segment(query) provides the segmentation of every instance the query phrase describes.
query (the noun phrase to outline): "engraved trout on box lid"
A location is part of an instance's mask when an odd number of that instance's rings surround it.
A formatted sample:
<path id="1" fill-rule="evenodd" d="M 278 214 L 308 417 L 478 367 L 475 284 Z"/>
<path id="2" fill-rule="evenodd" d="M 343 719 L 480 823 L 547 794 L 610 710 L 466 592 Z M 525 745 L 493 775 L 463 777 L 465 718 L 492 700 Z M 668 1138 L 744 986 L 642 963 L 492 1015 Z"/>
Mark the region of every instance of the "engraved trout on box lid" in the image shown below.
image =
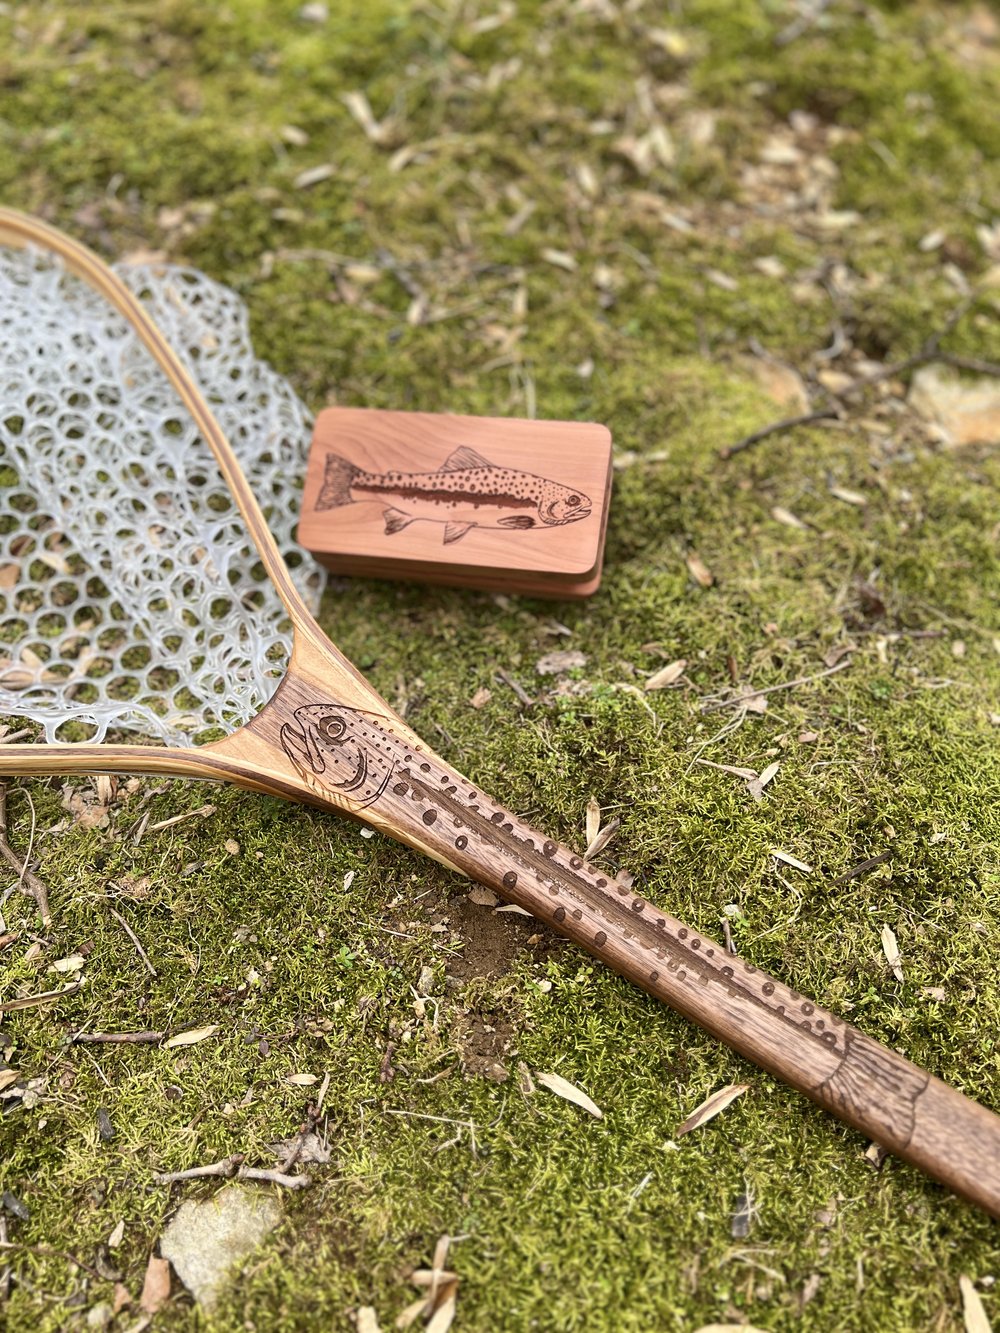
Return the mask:
<path id="1" fill-rule="evenodd" d="M 580 491 L 532 473 L 494 465 L 466 445 L 455 450 L 437 471 L 417 473 L 397 471 L 374 473 L 362 469 L 336 453 L 327 453 L 322 487 L 315 508 L 320 511 L 363 501 L 382 501 L 386 535 L 397 533 L 414 521 L 433 521 L 444 525 L 444 544 L 455 543 L 474 527 L 526 530 L 564 525 L 587 518 L 591 512 L 591 499 Z"/>

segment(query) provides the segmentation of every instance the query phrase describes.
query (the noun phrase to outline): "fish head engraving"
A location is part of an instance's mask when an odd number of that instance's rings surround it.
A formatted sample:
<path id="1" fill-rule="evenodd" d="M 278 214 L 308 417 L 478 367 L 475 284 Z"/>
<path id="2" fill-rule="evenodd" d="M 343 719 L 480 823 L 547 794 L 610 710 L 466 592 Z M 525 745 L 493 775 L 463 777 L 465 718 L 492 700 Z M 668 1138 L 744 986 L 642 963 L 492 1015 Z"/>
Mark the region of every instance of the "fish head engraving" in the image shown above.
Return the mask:
<path id="1" fill-rule="evenodd" d="M 561 525 L 587 518 L 591 512 L 591 499 L 582 492 L 551 481 L 546 481 L 538 505 L 539 518 L 544 525 Z"/>
<path id="2" fill-rule="evenodd" d="M 294 723 L 285 723 L 281 729 L 281 742 L 288 756 L 310 784 L 349 798 L 352 804 L 365 806 L 382 796 L 395 768 L 394 749 L 391 736 L 379 726 L 375 717 L 342 705 L 321 703 L 298 706 L 293 713 Z"/>

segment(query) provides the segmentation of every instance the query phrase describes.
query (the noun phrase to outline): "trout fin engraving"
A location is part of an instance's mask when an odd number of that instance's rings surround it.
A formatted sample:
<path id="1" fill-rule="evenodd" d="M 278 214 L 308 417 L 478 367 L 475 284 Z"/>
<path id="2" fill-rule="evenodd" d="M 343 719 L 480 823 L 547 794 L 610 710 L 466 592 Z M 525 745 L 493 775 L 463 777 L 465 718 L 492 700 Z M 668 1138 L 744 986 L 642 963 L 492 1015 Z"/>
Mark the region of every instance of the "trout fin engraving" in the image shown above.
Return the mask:
<path id="1" fill-rule="evenodd" d="M 323 483 L 315 507 L 318 511 L 338 507 L 352 503 L 351 488 L 352 482 L 362 470 L 337 454 L 328 453 L 326 458 Z"/>
<path id="2" fill-rule="evenodd" d="M 460 446 L 453 452 L 441 467 L 441 472 L 450 472 L 468 469 L 490 468 L 494 465 L 484 458 L 471 448 L 467 446 Z"/>
<path id="3" fill-rule="evenodd" d="M 413 521 L 413 517 L 395 508 L 387 508 L 383 513 L 386 535 L 392 535 L 404 529 Z"/>
<path id="4" fill-rule="evenodd" d="M 448 544 L 452 544 L 458 541 L 475 525 L 467 523 L 448 523 L 445 527 L 443 543 Z"/>

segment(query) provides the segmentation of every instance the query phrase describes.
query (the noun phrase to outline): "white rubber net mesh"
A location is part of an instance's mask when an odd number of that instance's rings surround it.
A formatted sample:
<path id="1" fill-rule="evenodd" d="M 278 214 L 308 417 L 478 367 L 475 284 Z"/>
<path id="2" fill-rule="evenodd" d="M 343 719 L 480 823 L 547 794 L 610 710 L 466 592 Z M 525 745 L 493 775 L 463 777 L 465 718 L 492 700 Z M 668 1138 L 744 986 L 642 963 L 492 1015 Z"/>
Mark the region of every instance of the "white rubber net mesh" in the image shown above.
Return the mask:
<path id="1" fill-rule="evenodd" d="M 242 725 L 272 696 L 292 645 L 286 613 L 263 570 L 211 454 L 164 376 L 123 319 L 98 294 L 41 255 L 0 247 L 0 713 L 28 718 L 43 726 L 46 739 L 102 740 L 109 729 L 134 731 L 169 744 L 187 745 Z M 191 269 L 121 266 L 116 272 L 141 299 L 200 387 L 232 444 L 306 601 L 316 604 L 322 585 L 321 571 L 292 540 L 312 419 L 287 382 L 253 356 L 245 307 L 234 293 Z"/>

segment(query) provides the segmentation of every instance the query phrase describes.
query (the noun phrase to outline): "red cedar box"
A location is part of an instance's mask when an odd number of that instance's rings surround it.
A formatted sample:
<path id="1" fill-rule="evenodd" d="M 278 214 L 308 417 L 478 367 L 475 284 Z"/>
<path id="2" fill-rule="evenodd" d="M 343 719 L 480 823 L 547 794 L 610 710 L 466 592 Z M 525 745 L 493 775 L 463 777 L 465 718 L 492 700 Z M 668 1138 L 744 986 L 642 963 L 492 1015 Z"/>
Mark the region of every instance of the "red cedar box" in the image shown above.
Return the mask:
<path id="1" fill-rule="evenodd" d="M 604 425 L 334 407 L 321 412 L 315 423 L 297 540 L 330 570 L 342 574 L 412 580 L 563 598 L 590 596 L 600 584 L 611 485 L 612 437 Z"/>

